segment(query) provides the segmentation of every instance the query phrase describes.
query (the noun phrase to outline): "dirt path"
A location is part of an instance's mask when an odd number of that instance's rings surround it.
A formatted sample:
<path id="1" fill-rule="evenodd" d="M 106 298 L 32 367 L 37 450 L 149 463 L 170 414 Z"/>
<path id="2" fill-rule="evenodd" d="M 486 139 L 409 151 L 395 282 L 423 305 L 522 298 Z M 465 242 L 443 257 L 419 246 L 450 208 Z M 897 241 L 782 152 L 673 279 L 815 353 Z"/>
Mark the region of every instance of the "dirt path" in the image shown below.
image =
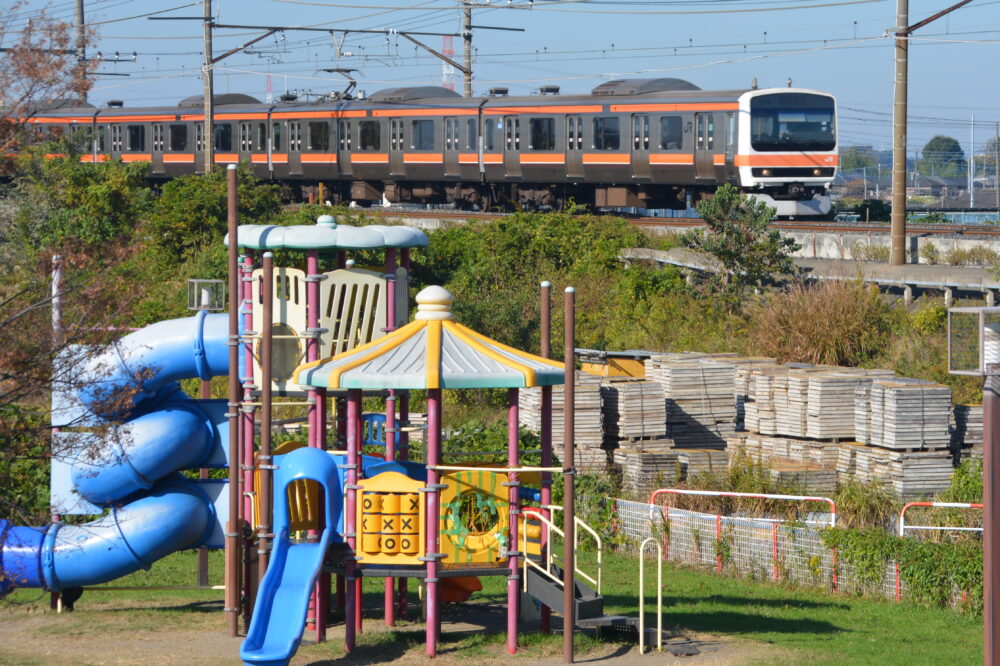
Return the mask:
<path id="1" fill-rule="evenodd" d="M 239 664 L 238 652 L 242 638 L 227 637 L 220 602 L 213 600 L 199 601 L 183 600 L 145 600 L 106 602 L 91 600 L 87 607 L 72 613 L 56 614 L 34 604 L 0 607 L 0 663 L 52 665 Z M 495 609 L 470 607 L 454 607 L 443 619 L 441 649 L 436 664 L 497 664 L 518 661 L 535 664 L 562 664 L 560 640 L 533 642 L 516 657 L 509 657 L 497 641 L 485 641 L 470 648 L 476 636 L 493 631 L 497 614 Z M 354 663 L 361 664 L 395 663 L 406 664 L 429 663 L 423 654 L 423 625 L 408 622 L 391 636 L 382 622 L 374 618 L 367 620 L 359 648 L 351 658 L 345 658 L 342 649 L 343 626 L 330 626 L 327 644 L 311 644 L 308 633 L 292 664 Z M 715 666 L 786 662 L 789 655 L 772 646 L 699 634 L 687 634 L 670 639 L 695 645 L 701 654 L 689 657 L 675 657 L 666 653 L 641 659 L 634 644 L 592 643 L 592 649 L 578 656 L 578 663 L 683 663 L 698 666 Z"/>

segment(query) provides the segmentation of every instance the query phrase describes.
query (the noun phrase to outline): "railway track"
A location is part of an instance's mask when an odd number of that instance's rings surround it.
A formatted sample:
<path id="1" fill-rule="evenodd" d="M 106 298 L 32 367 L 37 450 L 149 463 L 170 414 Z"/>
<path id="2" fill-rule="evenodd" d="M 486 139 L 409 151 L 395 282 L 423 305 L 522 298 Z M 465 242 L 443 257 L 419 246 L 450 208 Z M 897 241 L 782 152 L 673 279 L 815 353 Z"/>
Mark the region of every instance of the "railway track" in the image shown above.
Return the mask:
<path id="1" fill-rule="evenodd" d="M 824 233 L 887 234 L 891 231 L 889 223 L 864 223 L 858 224 L 817 221 L 776 221 L 771 224 L 776 228 L 789 231 Z M 941 224 L 911 224 L 907 225 L 907 235 L 945 236 L 1000 237 L 1000 227 L 981 225 Z M 504 213 L 463 212 L 457 211 L 387 211 L 382 214 L 387 218 L 402 218 L 449 221 L 481 220 L 488 221 L 502 217 Z M 631 217 L 629 223 L 641 228 L 691 228 L 703 224 L 699 218 L 679 218 Z"/>

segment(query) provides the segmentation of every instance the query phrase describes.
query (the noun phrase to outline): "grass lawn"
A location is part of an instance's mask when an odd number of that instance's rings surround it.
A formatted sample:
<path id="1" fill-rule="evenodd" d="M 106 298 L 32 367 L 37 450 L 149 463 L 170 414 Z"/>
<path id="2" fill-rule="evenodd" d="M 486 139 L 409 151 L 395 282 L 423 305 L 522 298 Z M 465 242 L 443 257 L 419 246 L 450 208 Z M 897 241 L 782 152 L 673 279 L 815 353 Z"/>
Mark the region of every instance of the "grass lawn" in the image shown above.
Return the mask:
<path id="1" fill-rule="evenodd" d="M 664 626 L 685 634 L 708 635 L 753 646 L 773 646 L 767 659 L 748 658 L 747 663 L 789 664 L 982 664 L 981 619 L 961 616 L 952 611 L 843 596 L 719 576 L 704 571 L 667 565 L 664 571 Z M 77 604 L 77 612 L 56 617 L 48 615 L 46 599 L 38 590 L 20 590 L 0 604 L 0 625 L 29 619 L 21 649 L 50 640 L 102 637 L 109 643 L 138 635 L 156 636 L 169 642 L 171 634 L 191 643 L 191 636 L 204 634 L 208 643 L 225 632 L 220 591 L 88 591 Z M 388 657 L 419 659 L 424 639 L 416 593 L 412 593 L 410 621 L 395 630 L 373 630 L 382 623 L 368 622 L 370 629 L 359 637 L 358 659 L 362 661 L 386 661 Z M 638 561 L 633 555 L 612 553 L 605 555 L 604 584 L 607 612 L 635 616 L 638 590 Z M 482 629 L 444 634 L 441 644 L 444 661 L 486 660 L 502 657 L 505 638 L 502 632 Z M 195 557 L 191 551 L 168 556 L 151 569 L 116 581 L 114 585 L 189 585 L 194 582 Z M 561 655 L 561 636 L 523 635 L 520 655 L 529 659 Z M 505 578 L 484 578 L 484 591 L 473 598 L 486 603 L 487 612 L 502 620 Z M 300 653 L 303 663 L 344 656 L 339 639 L 320 645 L 304 645 Z M 382 580 L 365 580 L 365 605 L 371 618 L 377 617 L 382 597 Z M 655 564 L 647 564 L 647 622 L 655 622 Z M 33 663 L 25 652 L 11 653 L 0 639 L 0 663 Z M 577 642 L 580 653 L 609 651 L 596 639 L 580 634 Z M 213 583 L 222 582 L 222 553 L 214 552 L 211 559 Z M 460 619 L 470 606 L 448 606 L 444 618 Z M 592 556 L 583 552 L 584 571 L 592 570 Z M 236 656 L 231 642 L 220 655 Z"/>

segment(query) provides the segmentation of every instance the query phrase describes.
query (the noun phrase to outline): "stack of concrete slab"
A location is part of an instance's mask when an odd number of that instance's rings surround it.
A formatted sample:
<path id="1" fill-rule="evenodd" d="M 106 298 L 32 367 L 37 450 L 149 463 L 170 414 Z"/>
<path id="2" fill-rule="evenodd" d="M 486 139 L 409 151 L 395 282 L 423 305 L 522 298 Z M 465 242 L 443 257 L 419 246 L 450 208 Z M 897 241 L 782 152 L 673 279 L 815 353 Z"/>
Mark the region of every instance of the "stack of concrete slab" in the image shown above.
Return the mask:
<path id="1" fill-rule="evenodd" d="M 655 489 L 675 486 L 680 480 L 680 466 L 678 458 L 678 451 L 673 448 L 673 442 L 667 438 L 659 440 L 647 440 L 629 443 L 623 443 L 621 447 L 613 451 L 613 460 L 621 475 L 623 489 L 626 494 L 641 500 L 646 498 Z"/>
<path id="2" fill-rule="evenodd" d="M 661 439 L 665 437 L 666 431 L 665 401 L 662 387 L 658 382 L 629 378 L 607 378 L 602 382 L 601 391 L 604 419 L 604 432 L 606 448 L 617 448 L 619 440 L 654 439 Z"/>
<path id="3" fill-rule="evenodd" d="M 726 437 L 735 432 L 736 409 L 734 396 L 735 366 L 725 358 L 679 354 L 657 354 L 646 361 L 646 378 L 661 383 L 666 401 L 667 434 L 672 438 L 678 448 L 707 448 L 724 449 Z"/>
<path id="4" fill-rule="evenodd" d="M 869 406 L 870 415 L 868 436 L 864 443 L 890 449 L 914 450 L 948 448 L 952 442 L 949 427 L 952 405 L 950 388 L 933 382 L 897 378 L 889 380 L 875 380 L 872 385 Z"/>
<path id="5" fill-rule="evenodd" d="M 730 439 L 730 448 L 742 447 L 744 451 L 754 459 L 766 464 L 771 460 L 778 459 L 812 465 L 818 465 L 831 469 L 836 469 L 839 449 L 837 444 L 830 442 L 760 435 L 755 433 L 741 433 L 742 437 Z"/>
<path id="6" fill-rule="evenodd" d="M 578 448 L 582 447 L 601 448 L 603 437 L 601 394 L 601 377 L 577 371 L 575 384 L 574 423 L 575 443 Z M 541 431 L 541 388 L 535 387 L 520 390 L 519 424 L 536 434 Z M 565 423 L 564 414 L 564 386 L 558 385 L 552 387 L 552 436 L 553 446 L 562 447 Z"/>
<path id="7" fill-rule="evenodd" d="M 778 486 L 799 492 L 822 495 L 826 496 L 835 492 L 837 481 L 837 471 L 822 465 L 812 464 L 783 459 L 775 459 L 770 462 L 767 470 L 771 478 Z"/>
<path id="8" fill-rule="evenodd" d="M 967 405 L 961 404 L 954 407 L 954 426 L 952 434 L 952 446 L 956 449 L 967 449 L 971 451 L 972 455 L 978 457 L 982 457 L 984 416 L 982 405 Z"/>
<path id="9" fill-rule="evenodd" d="M 735 375 L 734 385 L 734 394 L 736 409 L 736 427 L 737 431 L 745 429 L 745 405 L 750 398 L 753 384 L 753 370 L 770 367 L 778 367 L 777 359 L 769 357 L 735 357 L 726 361 L 733 363 Z"/>
<path id="10" fill-rule="evenodd" d="M 702 449 L 686 448 L 688 449 L 677 449 L 677 456 L 680 469 L 680 479 L 689 480 L 708 474 L 725 474 L 728 468 L 728 456 L 726 451 L 712 448 Z"/>
<path id="11" fill-rule="evenodd" d="M 928 498 L 948 488 L 954 468 L 954 456 L 949 450 L 905 452 L 854 443 L 841 443 L 837 470 L 841 477 L 849 475 L 865 482 L 876 481 L 890 486 L 904 502 Z"/>

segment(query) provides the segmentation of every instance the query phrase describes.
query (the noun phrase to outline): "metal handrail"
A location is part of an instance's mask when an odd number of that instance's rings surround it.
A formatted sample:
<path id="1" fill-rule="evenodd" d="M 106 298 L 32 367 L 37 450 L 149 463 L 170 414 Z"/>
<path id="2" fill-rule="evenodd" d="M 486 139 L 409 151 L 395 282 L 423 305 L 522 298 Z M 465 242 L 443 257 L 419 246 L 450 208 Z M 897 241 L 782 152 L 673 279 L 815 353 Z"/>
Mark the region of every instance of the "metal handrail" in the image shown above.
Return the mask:
<path id="1" fill-rule="evenodd" d="M 975 531 L 982 532 L 984 528 L 980 527 L 934 526 L 918 526 L 905 524 L 905 514 L 908 509 L 914 506 L 945 508 L 982 509 L 984 504 L 976 503 L 934 502 L 925 502 L 911 502 L 906 504 L 901 510 L 899 518 L 899 527 L 898 532 L 900 537 L 904 537 L 906 529 L 915 530 L 933 530 L 956 531 Z"/>
<path id="2" fill-rule="evenodd" d="M 578 527 L 582 528 L 588 532 L 595 540 L 597 547 L 597 579 L 596 581 L 577 569 L 577 572 L 591 582 L 596 585 L 598 595 L 602 593 L 603 553 L 603 542 L 596 530 L 577 516 L 574 516 L 574 524 Z M 561 511 L 564 507 L 557 505 L 546 505 L 542 507 L 551 511 Z M 579 531 L 575 531 L 574 536 L 574 551 L 578 550 Z"/>
<path id="3" fill-rule="evenodd" d="M 662 617 L 663 613 L 662 584 L 663 549 L 654 537 L 650 537 L 642 542 L 640 549 L 639 592 L 639 655 L 645 654 L 645 616 L 644 593 L 644 575 L 645 567 L 644 554 L 647 545 L 651 543 L 656 547 L 657 557 L 657 651 L 662 651 Z"/>
<path id="4" fill-rule="evenodd" d="M 598 549 L 597 574 L 596 579 L 583 571 L 575 563 L 573 572 L 597 587 L 597 594 L 602 594 L 603 549 L 602 541 L 594 529 L 577 517 L 573 517 L 576 525 L 586 530 L 595 537 Z M 525 508 L 522 513 L 524 517 L 525 529 L 521 531 L 521 552 L 526 552 L 527 546 L 527 520 L 535 520 L 544 525 L 551 531 L 564 538 L 564 532 L 535 508 Z M 523 589 L 527 592 L 527 570 L 530 565 L 537 569 L 549 578 L 558 583 L 562 584 L 562 580 L 551 574 L 551 567 L 554 556 L 553 548 L 549 547 L 546 554 L 546 568 L 541 566 L 526 556 L 522 558 L 523 578 Z M 561 509 L 561 507 L 545 506 L 549 509 Z M 575 550 L 578 543 L 574 543 Z"/>

